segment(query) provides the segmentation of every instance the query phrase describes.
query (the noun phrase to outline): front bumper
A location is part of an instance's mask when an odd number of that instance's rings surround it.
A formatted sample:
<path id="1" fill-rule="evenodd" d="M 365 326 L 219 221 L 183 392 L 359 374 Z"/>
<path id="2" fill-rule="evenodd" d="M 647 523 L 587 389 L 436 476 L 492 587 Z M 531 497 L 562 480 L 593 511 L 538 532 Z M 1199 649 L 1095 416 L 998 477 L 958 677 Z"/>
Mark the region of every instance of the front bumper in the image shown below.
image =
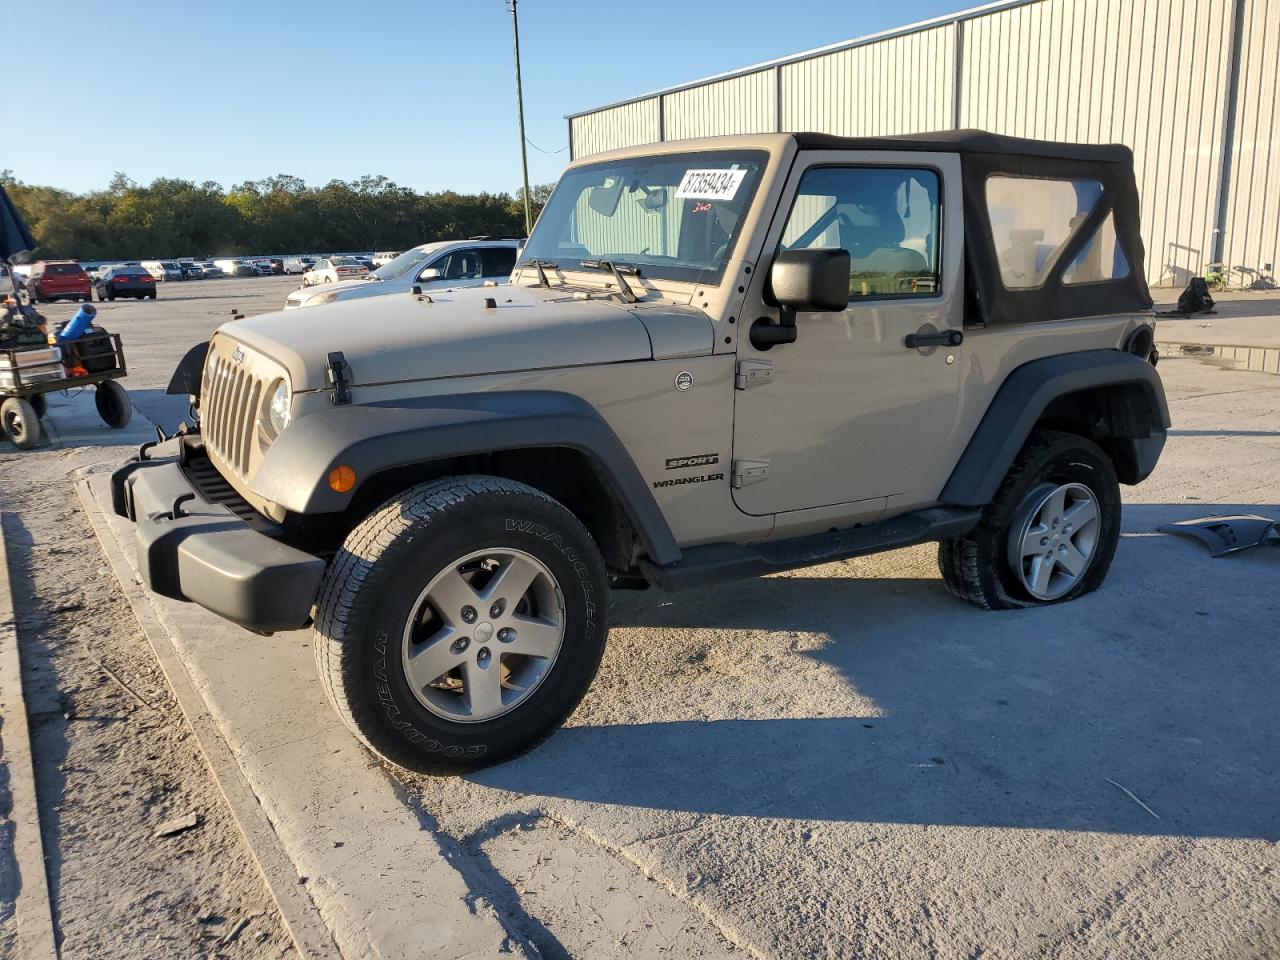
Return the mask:
<path id="1" fill-rule="evenodd" d="M 255 528 L 223 504 L 207 500 L 184 468 L 193 451 L 199 454 L 199 438 L 176 437 L 146 449 L 111 475 L 113 507 L 117 514 L 136 522 L 135 541 L 139 571 L 145 586 L 160 595 L 197 604 L 251 630 L 266 633 L 299 628 L 307 624 L 325 569 L 325 561 L 288 545 Z"/>

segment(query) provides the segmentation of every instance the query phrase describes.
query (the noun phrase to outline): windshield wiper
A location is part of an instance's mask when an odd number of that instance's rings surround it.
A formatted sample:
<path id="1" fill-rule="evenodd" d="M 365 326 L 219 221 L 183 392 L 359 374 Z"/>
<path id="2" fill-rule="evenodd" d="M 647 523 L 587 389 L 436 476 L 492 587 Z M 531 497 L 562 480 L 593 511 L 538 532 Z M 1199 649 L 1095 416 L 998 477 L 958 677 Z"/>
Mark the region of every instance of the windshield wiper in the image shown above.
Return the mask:
<path id="1" fill-rule="evenodd" d="M 625 302 L 630 303 L 635 303 L 640 300 L 623 276 L 624 271 L 638 278 L 642 275 L 638 267 L 605 259 L 580 260 L 580 267 L 603 270 L 607 269 L 611 272 Z"/>
<path id="2" fill-rule="evenodd" d="M 558 265 L 552 261 L 534 258 L 521 261 L 519 266 L 524 267 L 534 267 L 537 271 L 540 286 L 549 288 L 550 284 L 546 273 L 546 269 L 558 270 Z"/>

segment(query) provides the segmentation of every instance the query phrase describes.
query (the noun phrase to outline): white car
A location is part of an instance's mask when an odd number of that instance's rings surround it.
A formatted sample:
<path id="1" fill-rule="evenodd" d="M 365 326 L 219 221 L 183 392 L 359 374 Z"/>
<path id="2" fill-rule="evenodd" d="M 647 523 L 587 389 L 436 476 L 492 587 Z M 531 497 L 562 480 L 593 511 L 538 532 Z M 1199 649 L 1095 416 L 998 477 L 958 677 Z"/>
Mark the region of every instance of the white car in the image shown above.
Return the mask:
<path id="1" fill-rule="evenodd" d="M 310 256 L 285 257 L 283 267 L 285 274 L 303 274 L 312 268 L 318 258 Z"/>
<path id="2" fill-rule="evenodd" d="M 381 252 L 376 252 L 373 257 L 373 263 L 375 267 L 382 267 L 396 258 L 401 255 L 401 251 L 383 251 Z"/>
<path id="3" fill-rule="evenodd" d="M 434 288 L 453 288 L 479 286 L 486 282 L 507 280 L 513 270 L 522 240 L 447 241 L 424 244 L 407 251 L 368 275 L 367 279 L 335 283 L 322 291 L 296 290 L 286 300 L 285 309 L 320 305 L 342 300 L 396 293 L 408 293 L 415 285 L 427 290 Z"/>
<path id="4" fill-rule="evenodd" d="M 350 280 L 365 279 L 369 273 L 367 266 L 351 257 L 333 257 L 320 260 L 302 275 L 302 283 L 304 287 L 320 284 L 333 283 Z"/>

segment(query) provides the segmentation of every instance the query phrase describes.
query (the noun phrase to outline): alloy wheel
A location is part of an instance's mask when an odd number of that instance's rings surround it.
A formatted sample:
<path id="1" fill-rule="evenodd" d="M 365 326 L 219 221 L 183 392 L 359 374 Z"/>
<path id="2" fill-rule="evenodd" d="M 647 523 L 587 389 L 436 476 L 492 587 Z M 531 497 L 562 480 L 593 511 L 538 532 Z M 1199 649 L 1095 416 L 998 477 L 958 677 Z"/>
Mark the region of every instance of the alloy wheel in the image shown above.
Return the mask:
<path id="1" fill-rule="evenodd" d="M 565 632 L 565 603 L 551 570 L 533 556 L 517 549 L 495 548 L 469 553 L 434 576 L 415 601 L 403 632 L 402 664 L 409 688 L 424 707 L 444 719 L 460 722 L 488 721 L 510 712 L 532 695 L 550 672 L 563 644 Z"/>
<path id="2" fill-rule="evenodd" d="M 1082 581 L 1096 551 L 1100 529 L 1100 514 L 1097 499 L 1088 487 L 1080 483 L 1057 484 L 1045 483 L 1036 486 L 1021 505 L 1011 526 L 1008 544 L 1008 559 L 1022 586 L 1036 599 L 1050 601 L 1063 597 Z"/>

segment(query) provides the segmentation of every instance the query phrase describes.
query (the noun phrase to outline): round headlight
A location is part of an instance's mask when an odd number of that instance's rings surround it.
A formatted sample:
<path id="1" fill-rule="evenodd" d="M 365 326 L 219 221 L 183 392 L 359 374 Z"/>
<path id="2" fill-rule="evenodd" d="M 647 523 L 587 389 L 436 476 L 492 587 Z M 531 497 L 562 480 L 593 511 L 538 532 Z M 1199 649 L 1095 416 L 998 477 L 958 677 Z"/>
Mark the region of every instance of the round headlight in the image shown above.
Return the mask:
<path id="1" fill-rule="evenodd" d="M 338 291 L 330 291 L 310 298 L 306 302 L 309 306 L 333 303 L 338 297 Z"/>
<path id="2" fill-rule="evenodd" d="M 291 414 L 291 395 L 287 384 L 281 380 L 277 386 L 269 401 L 268 411 L 268 418 L 272 433 L 277 436 L 287 427 Z"/>

